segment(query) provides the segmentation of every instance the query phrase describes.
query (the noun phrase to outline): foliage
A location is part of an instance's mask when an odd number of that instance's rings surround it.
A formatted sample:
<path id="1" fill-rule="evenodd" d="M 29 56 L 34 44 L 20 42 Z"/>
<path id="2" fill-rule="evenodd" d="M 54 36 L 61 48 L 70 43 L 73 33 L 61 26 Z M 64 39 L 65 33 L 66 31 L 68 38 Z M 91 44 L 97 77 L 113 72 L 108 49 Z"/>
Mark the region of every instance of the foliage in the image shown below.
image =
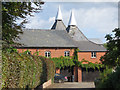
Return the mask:
<path id="1" fill-rule="evenodd" d="M 35 55 L 32 55 L 24 53 L 18 54 L 17 52 L 10 50 L 9 50 L 6 52 L 3 51 L 2 60 L 3 60 L 2 63 L 3 67 L 2 68 L 2 88 L 34 88 L 48 80 L 54 77 L 55 70 L 55 66 L 53 62 L 49 59 L 46 59 L 46 58 Z"/>
<path id="2" fill-rule="evenodd" d="M 107 43 L 104 43 L 103 45 L 107 50 Z"/>
<path id="3" fill-rule="evenodd" d="M 70 57 L 64 57 L 62 56 L 58 58 L 57 57 L 51 58 L 50 59 L 54 62 L 56 67 L 61 69 L 62 68 L 67 67 L 71 66 L 70 67 L 74 65 L 75 65 L 73 61 Z"/>
<path id="4" fill-rule="evenodd" d="M 107 69 L 109 70 L 105 69 L 107 70 L 101 75 L 101 80 L 100 80 L 98 85 L 95 87 L 100 88 L 112 88 L 114 90 L 120 90 L 120 67 L 117 67 L 116 72 L 112 72 L 112 69 Z"/>
<path id="5" fill-rule="evenodd" d="M 112 69 L 107 67 L 106 66 L 106 70 L 105 68 L 104 70 L 101 74 L 100 72 L 100 77 L 103 78 L 105 78 L 112 73 Z"/>
<path id="6" fill-rule="evenodd" d="M 89 68 L 94 68 L 92 69 L 98 68 L 96 69 L 101 70 L 99 69 L 105 67 L 105 66 L 96 62 L 97 63 L 93 63 L 83 59 L 82 61 L 79 61 L 75 59 L 68 57 L 64 57 L 62 56 L 58 58 L 57 57 L 53 58 L 49 58 L 55 63 L 56 68 L 61 68 L 59 69 L 66 67 L 70 67 L 75 66 L 75 65 L 79 67 L 86 68 L 86 70 Z M 86 64 L 85 65 L 85 63 L 86 63 Z"/>
<path id="7" fill-rule="evenodd" d="M 22 33 L 22 28 L 24 28 L 24 24 L 27 23 L 27 16 L 34 16 L 31 13 L 40 11 L 41 9 L 41 5 L 45 3 L 41 1 L 39 2 L 33 2 L 35 3 L 27 2 L 2 2 L 2 40 L 6 42 L 7 43 L 6 45 L 8 46 L 12 44 L 13 44 L 15 39 L 19 39 L 19 38 L 18 34 L 22 34 L 23 32 Z M 18 20 L 22 20 L 20 24 L 19 23 L 18 25 L 16 21 Z"/>
<path id="8" fill-rule="evenodd" d="M 84 59 L 80 62 L 78 62 L 78 66 L 88 69 L 89 68 L 94 68 L 92 69 L 98 68 L 96 69 L 101 70 L 99 69 L 105 67 L 103 64 L 99 63 L 95 62 L 97 63 L 93 63 Z"/>
<path id="9" fill-rule="evenodd" d="M 44 72 L 47 76 L 47 80 L 46 81 L 54 77 L 55 70 L 55 66 L 54 62 L 49 59 L 50 58 L 44 58 L 46 57 L 39 56 L 43 63 L 44 64 L 43 69 L 46 68 L 46 70 L 44 70 Z M 43 75 L 44 75 L 44 74 L 43 73 Z"/>
<path id="10" fill-rule="evenodd" d="M 74 61 L 78 61 L 78 54 L 77 54 L 79 50 L 78 48 L 74 50 L 74 56 L 73 57 Z"/>
<path id="11" fill-rule="evenodd" d="M 108 67 L 109 68 L 106 68 L 104 72 L 101 74 L 100 79 L 98 83 L 99 84 L 95 86 L 98 88 L 112 88 L 114 90 L 120 90 L 120 84 L 119 86 L 120 80 L 120 29 L 118 28 L 117 28 L 113 30 L 114 35 L 112 34 L 105 35 L 107 36 L 105 37 L 107 41 L 107 43 L 105 45 L 107 49 L 108 52 L 102 57 L 101 58 L 102 63 Z M 116 67 L 117 67 L 116 72 L 111 71 Z"/>
<path id="12" fill-rule="evenodd" d="M 120 66 L 120 29 L 118 28 L 117 28 L 113 30 L 114 36 L 112 36 L 112 34 L 105 35 L 107 36 L 105 37 L 107 41 L 106 47 L 107 45 L 107 51 L 108 51 L 101 59 L 102 63 L 110 67 Z"/>

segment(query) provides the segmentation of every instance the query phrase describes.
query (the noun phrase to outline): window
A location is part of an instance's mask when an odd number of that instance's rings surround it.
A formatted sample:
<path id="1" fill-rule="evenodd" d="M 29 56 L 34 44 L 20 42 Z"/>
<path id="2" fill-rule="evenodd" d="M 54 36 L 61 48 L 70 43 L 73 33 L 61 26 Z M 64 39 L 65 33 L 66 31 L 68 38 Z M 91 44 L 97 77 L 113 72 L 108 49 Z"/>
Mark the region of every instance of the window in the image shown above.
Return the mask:
<path id="1" fill-rule="evenodd" d="M 67 56 L 70 56 L 70 52 L 69 51 L 65 51 L 64 54 L 65 58 Z"/>
<path id="2" fill-rule="evenodd" d="M 51 52 L 50 51 L 46 51 L 45 53 L 45 57 L 50 57 L 51 56 Z"/>
<path id="3" fill-rule="evenodd" d="M 31 55 L 31 51 L 28 50 L 24 52 L 28 53 L 27 54 Z"/>
<path id="4" fill-rule="evenodd" d="M 96 52 L 91 52 L 91 56 L 92 58 L 96 58 Z"/>
<path id="5" fill-rule="evenodd" d="M 31 51 L 29 52 L 26 53 L 30 55 L 31 55 Z"/>

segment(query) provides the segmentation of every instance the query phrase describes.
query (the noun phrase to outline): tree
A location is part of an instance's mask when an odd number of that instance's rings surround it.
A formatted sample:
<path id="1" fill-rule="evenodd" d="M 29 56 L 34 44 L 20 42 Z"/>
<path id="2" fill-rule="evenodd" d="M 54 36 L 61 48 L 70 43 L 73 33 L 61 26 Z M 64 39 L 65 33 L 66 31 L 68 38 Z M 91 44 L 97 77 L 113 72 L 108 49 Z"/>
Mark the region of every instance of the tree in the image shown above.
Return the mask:
<path id="1" fill-rule="evenodd" d="M 24 24 L 27 23 L 27 16 L 34 16 L 30 13 L 37 12 L 39 12 L 41 9 L 41 5 L 45 3 L 40 0 L 40 2 L 33 2 L 35 3 L 27 2 L 2 2 L 2 40 L 7 44 L 4 46 L 9 46 L 15 43 L 14 40 L 18 40 L 19 38 L 19 36 L 18 35 L 23 33 L 22 30 L 23 27 L 24 29 Z M 15 22 L 19 19 L 22 19 L 22 21 L 19 25 Z"/>
<path id="2" fill-rule="evenodd" d="M 102 63 L 110 67 L 120 66 L 120 29 L 119 28 L 115 28 L 112 32 L 115 34 L 113 35 L 114 34 L 109 34 L 105 36 L 105 37 L 107 41 L 107 45 L 106 43 L 107 49 L 107 53 L 102 57 L 101 58 Z"/>
<path id="3" fill-rule="evenodd" d="M 103 45 L 107 50 L 107 43 L 104 43 Z"/>

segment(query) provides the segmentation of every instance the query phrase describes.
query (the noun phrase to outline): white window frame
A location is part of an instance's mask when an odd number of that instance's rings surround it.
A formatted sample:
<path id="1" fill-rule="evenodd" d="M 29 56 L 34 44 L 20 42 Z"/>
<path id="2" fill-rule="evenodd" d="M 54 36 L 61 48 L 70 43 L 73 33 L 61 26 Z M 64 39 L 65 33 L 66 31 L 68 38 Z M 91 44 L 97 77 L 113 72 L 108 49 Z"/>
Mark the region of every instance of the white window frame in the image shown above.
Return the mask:
<path id="1" fill-rule="evenodd" d="M 26 53 L 30 55 L 31 55 L 31 51 L 30 51 L 28 52 Z"/>
<path id="2" fill-rule="evenodd" d="M 49 51 L 45 51 L 45 57 L 51 57 L 51 52 Z"/>
<path id="3" fill-rule="evenodd" d="M 96 58 L 96 52 L 91 52 L 91 58 Z"/>
<path id="4" fill-rule="evenodd" d="M 65 57 L 70 56 L 70 51 L 64 51 L 64 55 Z"/>

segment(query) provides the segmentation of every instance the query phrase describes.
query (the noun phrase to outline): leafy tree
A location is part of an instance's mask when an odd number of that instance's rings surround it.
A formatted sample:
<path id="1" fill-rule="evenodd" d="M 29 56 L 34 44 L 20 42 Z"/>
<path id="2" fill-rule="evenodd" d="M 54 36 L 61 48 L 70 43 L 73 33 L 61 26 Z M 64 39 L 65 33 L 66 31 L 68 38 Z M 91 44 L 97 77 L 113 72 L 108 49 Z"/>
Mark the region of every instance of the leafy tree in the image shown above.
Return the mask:
<path id="1" fill-rule="evenodd" d="M 120 66 L 120 29 L 119 28 L 115 28 L 112 32 L 115 34 L 113 35 L 114 34 L 109 34 L 105 36 L 105 37 L 107 41 L 107 45 L 106 43 L 107 49 L 107 53 L 102 57 L 101 58 L 102 63 L 110 67 Z"/>
<path id="2" fill-rule="evenodd" d="M 23 32 L 22 33 L 22 28 L 24 28 L 24 24 L 27 23 L 27 16 L 34 16 L 30 13 L 37 12 L 39 12 L 41 9 L 41 5 L 45 3 L 40 0 L 40 2 L 33 2 L 35 3 L 27 2 L 2 2 L 2 40 L 6 42 L 6 45 L 4 46 L 9 46 L 15 43 L 14 40 L 18 40 L 19 38 L 18 34 L 22 34 Z M 21 20 L 23 21 L 19 24 L 16 23 L 17 20 Z"/>
<path id="3" fill-rule="evenodd" d="M 107 43 L 104 43 L 103 45 L 107 50 Z"/>

